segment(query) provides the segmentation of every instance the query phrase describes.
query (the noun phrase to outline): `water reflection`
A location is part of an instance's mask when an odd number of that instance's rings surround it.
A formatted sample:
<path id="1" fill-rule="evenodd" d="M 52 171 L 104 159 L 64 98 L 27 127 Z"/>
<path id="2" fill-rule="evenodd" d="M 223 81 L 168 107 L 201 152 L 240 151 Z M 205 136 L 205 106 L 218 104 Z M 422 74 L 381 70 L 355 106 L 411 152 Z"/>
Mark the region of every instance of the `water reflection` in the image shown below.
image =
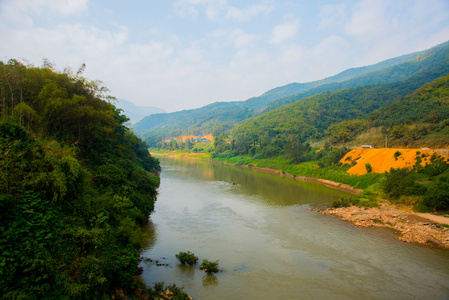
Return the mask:
<path id="1" fill-rule="evenodd" d="M 192 266 L 184 264 L 178 264 L 177 267 L 177 272 L 179 272 L 182 276 L 193 279 L 195 275 L 195 272 L 198 267 L 196 266 Z"/>
<path id="2" fill-rule="evenodd" d="M 214 274 L 210 273 L 206 273 L 206 275 L 202 277 L 202 282 L 203 286 L 213 286 L 218 285 L 218 280 L 216 276 Z"/>
<path id="3" fill-rule="evenodd" d="M 283 177 L 246 168 L 232 167 L 220 164 L 180 159 L 170 160 L 171 165 L 167 171 L 172 173 L 176 178 L 184 180 L 195 181 L 201 184 L 210 186 L 218 191 L 239 195 L 245 195 L 250 199 L 254 199 L 254 195 L 258 195 L 255 200 L 269 206 L 283 206 L 301 203 L 318 206 L 323 206 L 323 199 L 327 200 L 331 194 L 333 198 L 337 198 L 347 194 L 345 192 L 323 187 L 323 185 L 313 182 L 306 182 Z"/>
<path id="4" fill-rule="evenodd" d="M 310 206 L 327 205 L 344 193 L 315 183 L 302 182 L 250 170 L 202 162 L 162 158 L 161 185 L 155 211 L 147 228 L 150 236 L 142 255 L 165 263 L 170 266 L 158 266 L 154 263 L 142 263 L 144 281 L 150 284 L 161 281 L 185 287 L 186 291 L 196 299 L 430 299 L 449 299 L 449 251 L 402 243 L 389 231 L 370 228 L 361 229 L 349 223 L 308 210 Z M 176 253 L 188 250 L 201 258 L 210 257 L 220 260 L 220 269 L 225 270 L 215 275 L 206 274 L 195 266 L 191 267 L 179 264 L 175 257 Z"/>
<path id="5" fill-rule="evenodd" d="M 142 227 L 142 231 L 145 237 L 145 238 L 142 242 L 142 249 L 147 249 L 151 248 L 156 244 L 157 240 L 157 226 L 153 223 L 151 219 L 150 218 L 147 224 L 146 224 Z"/>

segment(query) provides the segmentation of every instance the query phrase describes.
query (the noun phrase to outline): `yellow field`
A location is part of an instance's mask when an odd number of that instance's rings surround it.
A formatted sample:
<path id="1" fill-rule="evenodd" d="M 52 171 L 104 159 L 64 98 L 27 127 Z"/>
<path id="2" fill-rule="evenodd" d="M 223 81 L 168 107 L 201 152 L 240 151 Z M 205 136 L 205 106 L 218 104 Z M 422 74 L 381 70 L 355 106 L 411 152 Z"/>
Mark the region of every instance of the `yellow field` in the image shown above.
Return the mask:
<path id="1" fill-rule="evenodd" d="M 425 154 L 426 156 L 422 158 L 422 164 L 425 165 L 429 160 L 434 150 L 409 149 L 380 148 L 382 149 L 355 149 L 346 154 L 340 161 L 343 163 L 352 164 L 352 161 L 356 160 L 357 164 L 349 169 L 347 172 L 353 175 L 362 175 L 367 173 L 365 164 L 368 163 L 372 166 L 372 172 L 379 173 L 383 173 L 390 170 L 391 167 L 396 168 L 413 167 L 416 161 L 417 150 L 421 153 L 419 155 Z M 398 151 L 401 153 L 396 160 L 394 154 Z"/>

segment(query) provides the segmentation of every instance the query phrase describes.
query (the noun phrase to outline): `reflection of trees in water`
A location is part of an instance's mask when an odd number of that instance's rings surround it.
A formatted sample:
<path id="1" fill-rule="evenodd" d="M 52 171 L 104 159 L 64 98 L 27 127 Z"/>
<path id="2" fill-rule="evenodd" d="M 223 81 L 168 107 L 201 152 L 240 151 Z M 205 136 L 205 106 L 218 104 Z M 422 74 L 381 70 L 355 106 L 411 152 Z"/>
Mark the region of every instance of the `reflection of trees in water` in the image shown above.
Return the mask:
<path id="1" fill-rule="evenodd" d="M 324 203 L 329 204 L 336 198 L 346 195 L 344 192 L 327 187 L 318 183 L 307 181 L 294 180 L 277 175 L 249 169 L 245 168 L 240 168 L 214 163 L 185 159 L 177 159 L 167 158 L 161 163 L 167 163 L 171 166 L 178 168 L 183 175 L 188 177 L 206 181 L 214 181 L 227 183 L 233 186 L 239 186 L 236 189 L 238 194 L 243 194 L 252 196 L 257 195 L 259 200 L 270 206 L 301 204 L 320 204 Z"/>
<path id="2" fill-rule="evenodd" d="M 141 252 L 147 250 L 151 248 L 155 245 L 157 240 L 157 236 L 156 225 L 150 220 L 149 219 L 148 223 L 143 226 L 142 227 L 142 231 L 144 235 L 143 241 L 141 243 L 142 245 Z"/>
<path id="3" fill-rule="evenodd" d="M 181 273 L 185 276 L 191 278 L 193 278 L 195 274 L 195 270 L 197 267 L 184 264 L 178 264 L 176 270 Z"/>
<path id="4" fill-rule="evenodd" d="M 207 273 L 202 279 L 203 286 L 211 286 L 216 285 L 218 284 L 218 280 L 216 276 L 211 273 Z"/>

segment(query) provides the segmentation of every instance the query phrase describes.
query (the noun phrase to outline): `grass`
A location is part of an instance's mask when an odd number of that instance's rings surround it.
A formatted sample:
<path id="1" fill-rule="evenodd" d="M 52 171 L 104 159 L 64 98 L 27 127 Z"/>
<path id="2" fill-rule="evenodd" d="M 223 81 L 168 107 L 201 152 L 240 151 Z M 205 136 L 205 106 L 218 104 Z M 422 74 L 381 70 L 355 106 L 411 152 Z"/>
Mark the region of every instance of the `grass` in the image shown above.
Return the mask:
<path id="1" fill-rule="evenodd" d="M 223 162 L 239 165 L 256 166 L 262 168 L 268 168 L 275 169 L 294 176 L 305 176 L 315 178 L 325 179 L 349 185 L 358 189 L 366 189 L 377 184 L 384 179 L 384 174 L 374 173 L 370 173 L 363 175 L 351 175 L 346 172 L 346 169 L 340 166 L 326 167 L 320 167 L 317 162 L 307 162 L 299 164 L 291 164 L 289 161 L 282 157 L 278 157 L 269 159 L 255 159 L 249 156 L 234 156 L 236 157 L 224 158 L 213 158 L 213 160 Z"/>

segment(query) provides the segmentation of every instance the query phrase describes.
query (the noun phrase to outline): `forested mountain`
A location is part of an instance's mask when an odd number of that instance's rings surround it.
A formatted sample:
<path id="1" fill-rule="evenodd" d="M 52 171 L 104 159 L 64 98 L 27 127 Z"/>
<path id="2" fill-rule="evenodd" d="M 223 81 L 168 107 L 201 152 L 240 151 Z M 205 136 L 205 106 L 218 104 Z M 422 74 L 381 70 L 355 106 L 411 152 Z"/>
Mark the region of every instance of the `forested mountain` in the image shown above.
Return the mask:
<path id="1" fill-rule="evenodd" d="M 354 136 L 368 128 L 368 118 L 369 114 L 373 120 L 377 120 L 374 112 L 382 107 L 399 105 L 403 110 L 393 109 L 398 116 L 397 121 L 404 122 L 404 118 L 398 115 L 410 115 L 412 120 L 417 116 L 407 112 L 410 110 L 415 112 L 416 108 L 408 108 L 402 104 L 395 104 L 398 99 L 402 99 L 429 81 L 435 80 L 442 74 L 448 74 L 444 67 L 440 73 L 435 70 L 423 72 L 402 82 L 388 83 L 373 85 L 367 85 L 359 87 L 318 94 L 283 106 L 246 121 L 237 126 L 229 132 L 229 141 L 233 155 L 254 154 L 261 154 L 264 158 L 283 154 L 285 145 L 290 141 L 301 143 L 315 139 L 322 139 L 329 136 L 331 144 L 346 142 L 350 135 Z M 381 122 L 385 119 L 393 121 L 388 115 L 388 111 L 380 111 L 377 116 L 385 116 L 377 121 Z M 423 111 L 423 104 L 417 109 L 423 113 L 427 110 L 437 109 L 434 103 L 428 103 L 428 107 Z"/>
<path id="2" fill-rule="evenodd" d="M 147 147 L 124 124 L 127 120 L 106 98 L 104 88 L 81 77 L 81 69 L 77 74 L 56 72 L 47 63 L 42 67 L 26 66 L 14 59 L 6 63 L 0 61 L 0 293 L 3 299 L 107 299 L 117 287 L 128 291 L 135 286 L 140 244 L 142 234 L 139 224 L 146 222 L 154 206 L 157 194 L 159 163 L 148 154 Z"/>
<path id="3" fill-rule="evenodd" d="M 383 145 L 384 136 L 387 136 L 389 145 L 392 146 L 416 147 L 449 148 L 449 74 L 425 85 L 407 97 L 402 97 L 393 103 L 374 112 L 364 119 L 368 125 L 365 131 L 378 132 L 377 140 L 379 145 Z M 355 141 L 358 136 L 356 135 L 351 138 Z M 376 141 L 376 136 L 374 135 L 372 140 Z M 336 140 L 337 143 L 342 141 Z M 351 137 L 347 139 L 350 141 Z"/>
<path id="4" fill-rule="evenodd" d="M 333 77 L 305 84 L 291 84 L 271 90 L 261 96 L 238 102 L 213 103 L 202 108 L 161 115 L 161 114 L 152 115 L 135 124 L 134 129 L 149 145 L 153 146 L 164 138 L 168 138 L 185 134 L 191 134 L 200 135 L 213 132 L 213 133 L 226 132 L 243 121 L 289 103 L 303 99 L 309 96 L 331 91 L 370 84 L 383 83 L 401 81 L 417 75 L 421 72 L 435 72 L 440 76 L 449 70 L 448 58 L 449 52 L 449 45 L 445 43 L 424 52 L 407 55 L 385 61 L 375 65 L 362 68 L 347 70 Z M 436 77 L 428 78 L 430 80 Z"/>
<path id="5" fill-rule="evenodd" d="M 399 64 L 386 67 L 377 71 L 366 73 L 349 80 L 339 83 L 334 83 L 324 84 L 299 93 L 274 100 L 267 104 L 267 110 L 274 109 L 282 105 L 303 99 L 309 96 L 324 92 L 335 91 L 341 89 L 378 83 L 387 83 L 403 81 L 422 72 L 435 72 L 440 76 L 449 70 L 449 41 L 420 54 L 405 62 Z"/>

